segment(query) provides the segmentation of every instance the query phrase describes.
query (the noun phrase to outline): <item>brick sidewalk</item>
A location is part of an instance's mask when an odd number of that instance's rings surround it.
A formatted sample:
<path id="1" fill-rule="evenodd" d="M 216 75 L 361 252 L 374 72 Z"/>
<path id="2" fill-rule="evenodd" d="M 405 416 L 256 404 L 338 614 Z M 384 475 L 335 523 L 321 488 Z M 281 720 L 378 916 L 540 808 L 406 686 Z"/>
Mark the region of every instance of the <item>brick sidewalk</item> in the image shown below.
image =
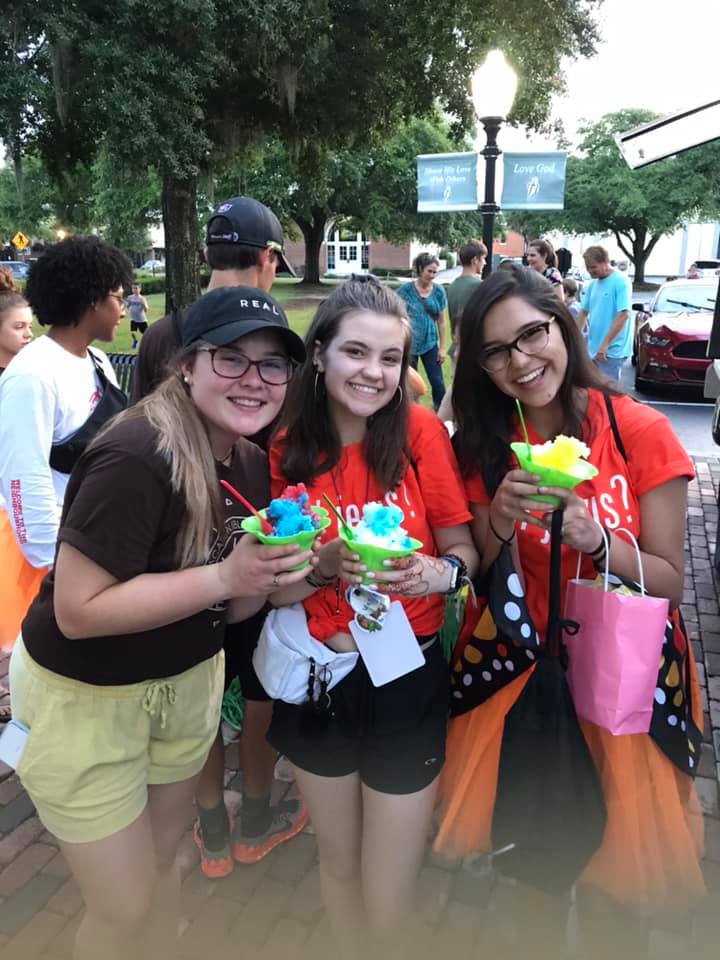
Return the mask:
<path id="1" fill-rule="evenodd" d="M 325 960 L 335 956 L 321 902 L 315 842 L 310 828 L 254 867 L 237 867 L 229 879 L 209 882 L 199 872 L 197 852 L 188 831 L 179 855 L 184 877 L 179 945 L 181 960 L 241 960 L 252 955 L 263 960 Z M 714 459 L 697 459 L 697 479 L 690 484 L 685 564 L 686 584 L 682 607 L 698 664 L 705 717 L 705 735 L 696 783 L 706 824 L 706 858 L 703 863 L 710 895 L 693 919 L 694 954 L 685 944 L 654 935 L 652 957 L 687 956 L 716 957 L 720 938 L 720 805 L 718 793 L 720 770 L 720 616 L 717 578 L 713 572 L 720 462 Z M 0 960 L 69 960 L 83 903 L 53 840 L 35 816 L 33 807 L 13 773 L 0 763 Z M 419 960 L 459 951 L 468 956 L 491 951 L 502 958 L 491 919 L 499 901 L 513 892 L 501 883 L 490 893 L 490 884 L 461 869 L 447 869 L 428 861 L 421 875 L 413 957 Z M 241 776 L 237 769 L 237 747 L 229 747 L 226 777 L 228 806 L 238 807 Z M 0 683 L 6 686 L 8 659 L 0 659 Z M 274 792 L 280 796 L 288 785 L 276 782 Z"/>

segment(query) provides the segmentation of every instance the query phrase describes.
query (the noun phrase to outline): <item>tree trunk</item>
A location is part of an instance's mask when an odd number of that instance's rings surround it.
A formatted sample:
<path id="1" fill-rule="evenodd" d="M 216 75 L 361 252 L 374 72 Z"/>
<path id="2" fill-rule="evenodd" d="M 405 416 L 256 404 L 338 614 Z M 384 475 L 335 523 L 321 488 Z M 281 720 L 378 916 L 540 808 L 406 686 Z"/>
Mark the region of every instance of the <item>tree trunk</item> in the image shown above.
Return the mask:
<path id="1" fill-rule="evenodd" d="M 305 245 L 305 266 L 303 284 L 320 284 L 320 258 L 327 216 L 324 209 L 317 207 L 311 209 L 312 220 L 308 220 L 298 216 L 294 217 L 295 221 L 301 229 Z"/>
<path id="2" fill-rule="evenodd" d="M 162 191 L 162 209 L 165 237 L 165 255 L 166 261 L 165 290 L 166 296 L 165 309 L 168 313 L 174 308 L 181 309 L 192 303 L 200 295 L 196 203 L 197 177 L 182 178 L 166 173 L 163 178 Z"/>
<path id="3" fill-rule="evenodd" d="M 632 262 L 635 269 L 634 284 L 640 284 L 645 283 L 645 266 L 650 254 L 660 238 L 660 234 L 652 235 L 646 247 L 645 242 L 647 235 L 647 230 L 641 227 L 634 230 L 634 237 L 627 233 L 623 238 L 619 233 L 615 232 L 616 241 L 624 253 Z M 622 240 L 627 239 L 631 245 L 630 250 Z"/>

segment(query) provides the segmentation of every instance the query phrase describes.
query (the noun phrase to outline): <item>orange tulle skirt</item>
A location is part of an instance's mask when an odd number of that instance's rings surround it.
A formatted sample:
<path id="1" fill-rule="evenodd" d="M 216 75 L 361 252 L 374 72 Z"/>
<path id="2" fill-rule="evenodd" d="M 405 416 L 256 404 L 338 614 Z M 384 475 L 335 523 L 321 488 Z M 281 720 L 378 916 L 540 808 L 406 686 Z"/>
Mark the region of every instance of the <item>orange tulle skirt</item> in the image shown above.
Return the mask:
<path id="1" fill-rule="evenodd" d="M 600 774 L 607 810 L 607 823 L 602 843 L 578 881 L 597 888 L 621 904 L 645 913 L 685 909 L 706 893 L 699 863 L 703 845 L 703 819 L 692 781 L 672 764 L 648 734 L 614 736 L 595 725 L 581 721 L 582 730 Z M 440 784 L 440 826 L 435 842 L 435 850 L 453 857 L 492 850 L 491 829 L 505 716 L 522 692 L 531 671 L 526 672 L 474 710 L 451 721 L 447 744 L 447 757 Z M 691 668 L 695 703 L 701 701 L 693 664 Z"/>
<path id="2" fill-rule="evenodd" d="M 47 572 L 46 568 L 37 569 L 28 564 L 16 542 L 7 512 L 0 509 L 0 649 L 7 651 L 11 649 L 20 631 L 20 626 L 30 604 L 37 593 L 41 582 Z"/>

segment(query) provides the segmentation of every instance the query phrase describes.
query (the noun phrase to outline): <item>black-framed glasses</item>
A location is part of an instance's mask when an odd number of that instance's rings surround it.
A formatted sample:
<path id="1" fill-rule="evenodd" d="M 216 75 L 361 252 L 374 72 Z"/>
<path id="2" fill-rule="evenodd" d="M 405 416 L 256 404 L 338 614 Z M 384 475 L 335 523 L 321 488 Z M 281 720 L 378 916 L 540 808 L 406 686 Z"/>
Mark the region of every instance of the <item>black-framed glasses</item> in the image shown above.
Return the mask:
<path id="1" fill-rule="evenodd" d="M 536 324 L 526 329 L 510 343 L 494 346 L 481 352 L 479 359 L 479 364 L 486 372 L 493 373 L 499 372 L 507 367 L 510 362 L 513 349 L 525 355 L 533 355 L 541 353 L 547 346 L 549 339 L 549 332 L 552 321 L 548 320 Z"/>
<path id="2" fill-rule="evenodd" d="M 241 379 L 252 366 L 256 367 L 261 380 L 268 385 L 283 385 L 288 383 L 292 377 L 296 365 L 295 361 L 287 357 L 272 357 L 256 361 L 235 350 L 219 347 L 200 347 L 197 352 L 206 352 L 210 355 L 212 369 L 217 376 L 226 379 Z"/>
<path id="3" fill-rule="evenodd" d="M 109 293 L 107 296 L 118 301 L 122 306 L 125 306 L 125 300 L 124 296 L 113 293 Z"/>

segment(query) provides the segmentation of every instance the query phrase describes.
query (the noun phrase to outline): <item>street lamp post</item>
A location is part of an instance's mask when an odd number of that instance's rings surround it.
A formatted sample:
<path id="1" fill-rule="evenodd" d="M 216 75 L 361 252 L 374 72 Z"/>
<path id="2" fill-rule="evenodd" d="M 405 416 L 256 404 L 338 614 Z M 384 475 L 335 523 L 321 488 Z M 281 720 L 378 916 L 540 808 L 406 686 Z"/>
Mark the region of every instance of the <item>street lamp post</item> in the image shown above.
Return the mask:
<path id="1" fill-rule="evenodd" d="M 498 133 L 512 106 L 517 86 L 517 78 L 511 67 L 507 64 L 501 51 L 492 49 L 488 54 L 484 64 L 476 70 L 472 78 L 472 95 L 476 116 L 483 126 L 486 142 L 481 154 L 485 159 L 484 199 L 480 207 L 483 223 L 483 242 L 487 248 L 487 256 L 482 278 L 487 277 L 492 270 L 493 234 L 495 214 L 501 209 L 495 200 L 495 183 L 496 161 L 501 152 L 497 144 Z"/>

